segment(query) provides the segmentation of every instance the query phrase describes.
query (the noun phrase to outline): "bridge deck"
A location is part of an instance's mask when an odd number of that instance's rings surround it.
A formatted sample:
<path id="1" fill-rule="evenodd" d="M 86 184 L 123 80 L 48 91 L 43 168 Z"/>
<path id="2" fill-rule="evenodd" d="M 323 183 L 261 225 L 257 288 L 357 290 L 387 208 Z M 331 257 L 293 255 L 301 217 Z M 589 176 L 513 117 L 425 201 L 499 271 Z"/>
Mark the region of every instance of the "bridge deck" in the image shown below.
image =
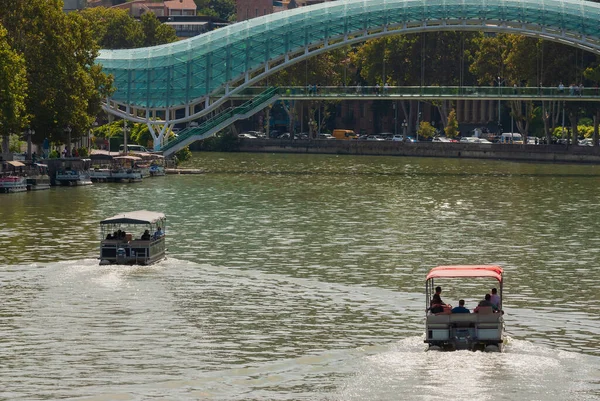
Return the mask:
<path id="1" fill-rule="evenodd" d="M 383 88 L 379 87 L 338 87 L 328 86 L 316 89 L 304 87 L 279 87 L 278 92 L 281 100 L 354 100 L 358 99 L 377 100 L 387 99 L 402 100 L 452 100 L 456 99 L 479 100 L 564 101 L 600 101 L 600 88 L 583 88 L 583 90 L 571 88 L 560 89 L 555 87 L 543 87 L 539 88 L 525 87 L 486 87 L 478 86 L 444 87 L 439 86 L 425 87 L 416 86 L 408 87 L 403 86 Z M 238 93 L 229 95 L 229 99 L 251 99 L 264 91 L 266 87 L 249 87 Z M 222 93 L 214 95 L 221 98 Z"/>

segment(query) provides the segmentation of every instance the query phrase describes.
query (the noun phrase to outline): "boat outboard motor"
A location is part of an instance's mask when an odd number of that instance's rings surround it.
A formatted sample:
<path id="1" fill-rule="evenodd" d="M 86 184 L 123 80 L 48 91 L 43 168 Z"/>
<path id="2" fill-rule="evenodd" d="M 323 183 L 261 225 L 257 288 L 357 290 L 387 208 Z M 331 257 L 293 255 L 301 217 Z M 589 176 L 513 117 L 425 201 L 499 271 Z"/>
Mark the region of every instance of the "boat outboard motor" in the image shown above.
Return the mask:
<path id="1" fill-rule="evenodd" d="M 116 252 L 116 260 L 117 264 L 125 264 L 126 262 L 126 252 L 124 248 L 118 248 Z"/>

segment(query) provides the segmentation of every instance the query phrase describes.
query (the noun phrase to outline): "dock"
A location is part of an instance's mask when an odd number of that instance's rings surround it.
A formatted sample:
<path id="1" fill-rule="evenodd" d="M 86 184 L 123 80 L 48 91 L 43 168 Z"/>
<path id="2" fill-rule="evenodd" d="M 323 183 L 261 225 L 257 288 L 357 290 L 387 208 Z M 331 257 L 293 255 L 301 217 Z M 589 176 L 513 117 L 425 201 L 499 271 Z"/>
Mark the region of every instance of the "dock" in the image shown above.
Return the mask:
<path id="1" fill-rule="evenodd" d="M 200 169 L 179 168 L 168 168 L 165 170 L 167 175 L 168 174 L 174 174 L 178 175 L 191 174 L 204 174 L 205 172 L 204 170 Z"/>

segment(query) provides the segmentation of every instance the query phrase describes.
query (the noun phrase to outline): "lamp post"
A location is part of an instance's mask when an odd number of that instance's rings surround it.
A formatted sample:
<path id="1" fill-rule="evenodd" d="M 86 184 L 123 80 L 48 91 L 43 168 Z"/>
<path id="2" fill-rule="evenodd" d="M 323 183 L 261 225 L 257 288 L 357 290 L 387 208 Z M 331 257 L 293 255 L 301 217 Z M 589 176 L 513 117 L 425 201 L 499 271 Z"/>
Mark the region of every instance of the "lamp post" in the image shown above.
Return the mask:
<path id="1" fill-rule="evenodd" d="M 71 134 L 72 130 L 70 126 L 67 126 L 64 130 L 67 135 L 66 152 L 66 156 L 71 157 Z"/>
<path id="2" fill-rule="evenodd" d="M 393 105 L 394 113 L 394 134 L 396 137 L 397 133 L 398 124 L 397 118 L 398 120 L 397 111 L 397 102 L 393 102 L 392 105 Z"/>
<path id="3" fill-rule="evenodd" d="M 130 133 L 130 128 L 126 126 L 126 121 L 124 120 L 123 132 L 124 136 L 124 154 L 127 155 L 128 153 L 127 138 L 129 131 Z"/>
<path id="4" fill-rule="evenodd" d="M 419 110 L 418 115 L 417 121 L 416 138 L 416 142 L 420 141 L 419 140 L 419 136 L 418 131 L 420 129 L 421 113 Z"/>
<path id="5" fill-rule="evenodd" d="M 32 160 L 32 142 L 31 138 L 35 133 L 35 131 L 29 127 L 28 127 L 26 131 L 27 141 L 27 158 L 28 160 Z"/>
<path id="6" fill-rule="evenodd" d="M 86 146 L 88 151 L 88 154 L 91 154 L 91 146 L 92 146 L 91 142 L 92 132 L 92 128 L 90 128 L 88 132 L 87 142 Z M 97 120 L 95 120 L 92 125 L 94 130 L 98 127 L 99 124 Z"/>
<path id="7" fill-rule="evenodd" d="M 407 132 L 408 124 L 406 120 L 407 119 L 404 119 L 402 124 L 403 130 L 403 140 L 406 141 L 407 139 Z"/>

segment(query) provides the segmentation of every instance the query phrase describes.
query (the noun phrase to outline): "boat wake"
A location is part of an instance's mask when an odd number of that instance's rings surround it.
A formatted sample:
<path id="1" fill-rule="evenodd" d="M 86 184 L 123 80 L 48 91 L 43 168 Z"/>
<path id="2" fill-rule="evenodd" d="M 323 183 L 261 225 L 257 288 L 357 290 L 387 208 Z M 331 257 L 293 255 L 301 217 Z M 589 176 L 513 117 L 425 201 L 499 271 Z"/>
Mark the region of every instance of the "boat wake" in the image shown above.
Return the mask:
<path id="1" fill-rule="evenodd" d="M 446 352 L 424 352 L 423 336 L 405 338 L 393 345 L 388 351 L 366 357 L 355 373 L 331 399 L 345 401 L 370 399 L 387 400 L 398 399 L 397 394 L 403 394 L 403 399 L 418 400 L 516 400 L 549 399 L 562 401 L 599 399 L 600 391 L 600 375 L 598 371 L 598 358 L 583 354 L 557 350 L 525 341 L 510 338 L 503 353 L 491 353 L 464 351 Z"/>

